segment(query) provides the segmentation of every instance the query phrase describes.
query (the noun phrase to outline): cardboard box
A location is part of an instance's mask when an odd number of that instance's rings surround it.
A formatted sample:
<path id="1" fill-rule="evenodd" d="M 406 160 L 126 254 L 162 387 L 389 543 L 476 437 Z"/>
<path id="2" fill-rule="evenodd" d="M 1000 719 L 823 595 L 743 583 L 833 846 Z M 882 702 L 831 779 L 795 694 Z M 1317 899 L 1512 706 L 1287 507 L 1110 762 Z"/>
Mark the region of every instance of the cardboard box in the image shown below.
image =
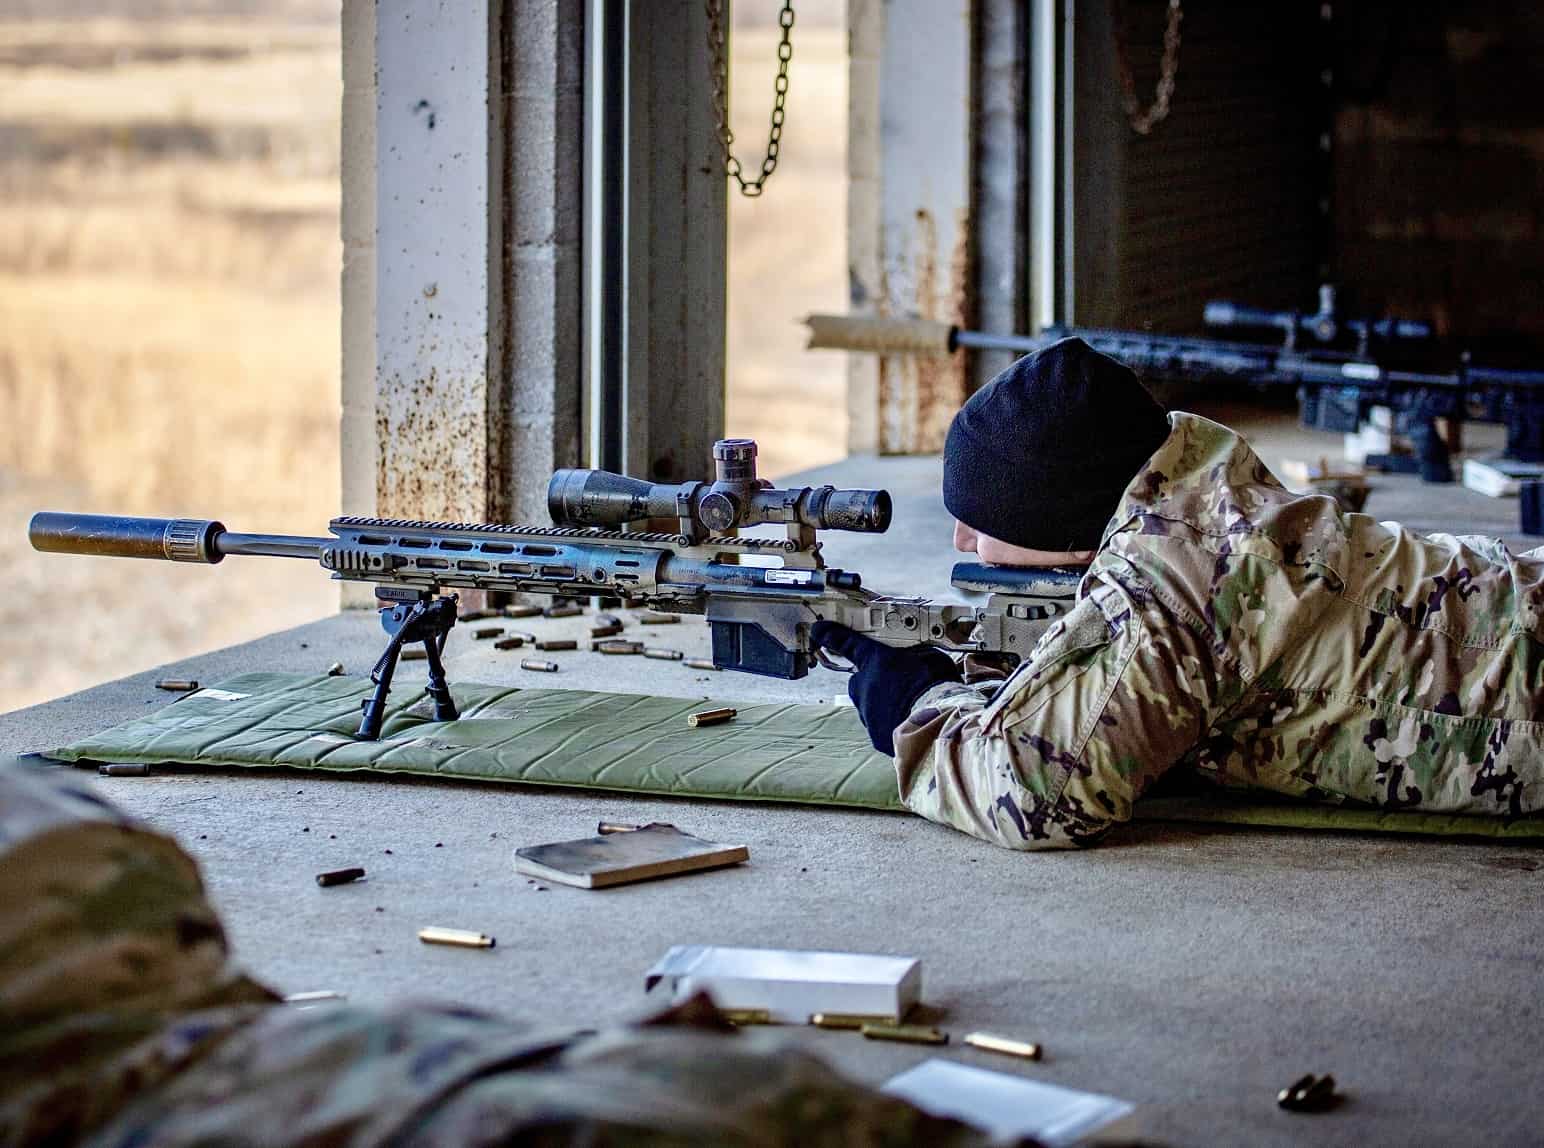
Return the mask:
<path id="1" fill-rule="evenodd" d="M 916 958 L 847 953 L 688 945 L 672 947 L 646 974 L 645 992 L 668 994 L 673 1003 L 706 990 L 720 1008 L 734 1010 L 766 1009 L 772 1022 L 805 1024 L 815 1012 L 857 1014 L 900 1019 L 920 1000 L 922 963 Z"/>

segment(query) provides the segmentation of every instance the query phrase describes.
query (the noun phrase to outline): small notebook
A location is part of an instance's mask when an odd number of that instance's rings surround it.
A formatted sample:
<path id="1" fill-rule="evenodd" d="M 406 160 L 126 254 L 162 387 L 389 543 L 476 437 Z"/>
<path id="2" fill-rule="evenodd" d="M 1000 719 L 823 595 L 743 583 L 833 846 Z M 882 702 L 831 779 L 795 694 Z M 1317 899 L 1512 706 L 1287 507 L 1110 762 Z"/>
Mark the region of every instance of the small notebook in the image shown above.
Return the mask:
<path id="1" fill-rule="evenodd" d="M 655 823 L 630 831 L 522 848 L 516 851 L 516 870 L 522 873 L 581 888 L 597 888 L 737 864 L 748 859 L 748 849 L 742 845 L 729 845 L 707 841 L 683 832 L 670 825 Z"/>

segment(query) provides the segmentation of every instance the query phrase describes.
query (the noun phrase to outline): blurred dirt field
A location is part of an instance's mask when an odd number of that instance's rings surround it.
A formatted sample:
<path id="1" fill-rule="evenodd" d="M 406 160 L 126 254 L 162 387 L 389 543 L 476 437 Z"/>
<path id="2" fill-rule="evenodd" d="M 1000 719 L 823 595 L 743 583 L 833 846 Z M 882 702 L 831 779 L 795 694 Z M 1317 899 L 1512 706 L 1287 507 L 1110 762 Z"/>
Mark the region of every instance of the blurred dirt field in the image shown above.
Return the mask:
<path id="1" fill-rule="evenodd" d="M 216 568 L 36 555 L 24 538 L 28 516 L 40 508 L 218 516 L 234 528 L 320 534 L 338 506 L 339 308 L 339 0 L 0 0 L 0 552 L 13 592 L 0 602 L 0 712 L 327 614 L 337 594 L 319 569 L 295 562 L 235 558 Z M 841 457 L 845 438 L 842 356 L 805 354 L 797 318 L 812 310 L 845 310 L 844 193 L 846 88 L 840 3 L 797 29 L 782 163 L 761 200 L 731 199 L 729 432 L 760 439 L 764 473 L 777 474 Z M 775 65 L 775 30 L 737 19 L 732 52 L 734 129 L 748 169 L 760 164 Z"/>

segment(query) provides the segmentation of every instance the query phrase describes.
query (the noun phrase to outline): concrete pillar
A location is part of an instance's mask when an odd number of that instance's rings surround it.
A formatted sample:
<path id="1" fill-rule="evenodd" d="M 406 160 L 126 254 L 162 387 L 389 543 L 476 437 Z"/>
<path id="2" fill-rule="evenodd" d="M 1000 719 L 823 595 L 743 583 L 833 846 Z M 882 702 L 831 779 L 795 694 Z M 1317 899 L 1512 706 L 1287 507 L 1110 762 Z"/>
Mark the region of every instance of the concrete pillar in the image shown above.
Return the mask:
<path id="1" fill-rule="evenodd" d="M 853 70 L 850 86 L 849 143 L 853 189 L 849 217 L 853 312 L 964 322 L 970 305 L 970 246 L 972 177 L 971 0 L 853 0 L 848 11 Z M 962 356 L 880 355 L 874 385 L 877 411 L 853 409 L 849 444 L 855 451 L 874 445 L 883 453 L 924 453 L 939 450 L 949 422 L 965 395 L 965 362 Z M 861 374 L 854 381 L 853 400 L 867 403 L 870 379 Z"/>
<path id="2" fill-rule="evenodd" d="M 503 225 L 500 180 L 502 111 L 496 0 L 395 0 L 377 7 L 377 218 L 376 331 L 377 511 L 384 516 L 467 521 L 486 520 L 495 508 L 490 451 L 502 312 L 499 247 Z"/>
<path id="3" fill-rule="evenodd" d="M 578 462 L 581 362 L 579 214 L 583 167 L 583 5 L 542 0 L 344 0 L 343 279 L 343 507 L 349 513 L 442 520 L 545 520 L 545 486 L 553 469 Z"/>
<path id="4" fill-rule="evenodd" d="M 342 11 L 342 74 L 344 87 L 341 122 L 342 355 L 341 474 L 342 513 L 354 515 L 376 514 L 376 414 L 375 410 L 376 318 L 375 301 L 376 257 L 376 127 L 375 0 L 344 0 Z"/>
<path id="5" fill-rule="evenodd" d="M 583 318 L 582 215 L 584 175 L 584 4 L 574 0 L 502 0 L 504 162 L 500 165 L 500 198 L 504 205 L 504 235 L 500 250 L 502 355 L 493 395 L 495 416 L 490 426 L 490 512 L 497 518 L 519 522 L 547 523 L 546 487 L 554 469 L 582 465 Z"/>

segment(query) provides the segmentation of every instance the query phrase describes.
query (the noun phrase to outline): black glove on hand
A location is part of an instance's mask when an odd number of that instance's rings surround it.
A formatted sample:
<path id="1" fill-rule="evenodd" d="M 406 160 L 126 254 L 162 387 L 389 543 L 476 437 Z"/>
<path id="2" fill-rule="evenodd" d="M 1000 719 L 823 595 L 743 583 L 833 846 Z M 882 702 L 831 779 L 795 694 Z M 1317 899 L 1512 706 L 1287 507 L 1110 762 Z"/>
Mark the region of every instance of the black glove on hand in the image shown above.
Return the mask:
<path id="1" fill-rule="evenodd" d="M 819 620 L 811 630 L 811 647 L 831 651 L 856 666 L 847 689 L 876 750 L 894 756 L 893 731 L 906 719 L 918 697 L 935 684 L 962 681 L 960 670 L 954 660 L 943 651 L 927 646 L 900 648 L 886 646 L 838 624 Z"/>

